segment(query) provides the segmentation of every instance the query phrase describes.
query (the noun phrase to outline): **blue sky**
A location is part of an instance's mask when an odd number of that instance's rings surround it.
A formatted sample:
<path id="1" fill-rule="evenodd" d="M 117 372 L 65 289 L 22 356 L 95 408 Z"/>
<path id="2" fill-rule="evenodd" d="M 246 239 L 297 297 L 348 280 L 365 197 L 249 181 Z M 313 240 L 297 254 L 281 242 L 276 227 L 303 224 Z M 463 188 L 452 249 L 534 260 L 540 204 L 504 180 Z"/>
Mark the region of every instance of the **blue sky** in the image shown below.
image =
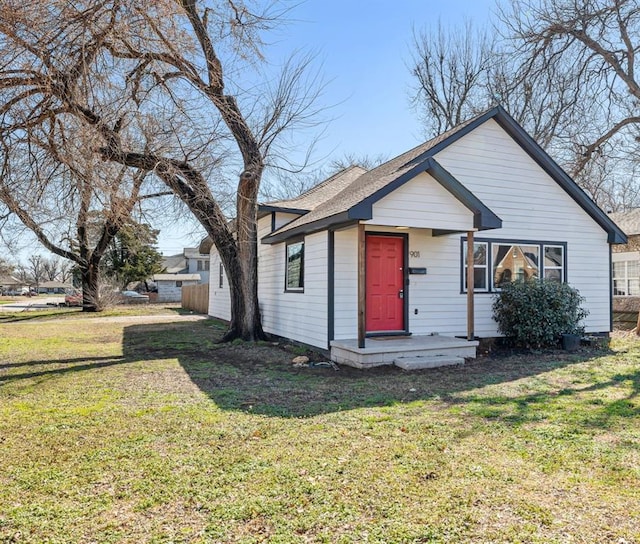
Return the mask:
<path id="1" fill-rule="evenodd" d="M 282 59 L 297 48 L 314 52 L 327 85 L 321 101 L 331 107 L 327 114 L 332 119 L 325 128 L 324 136 L 316 147 L 316 159 L 340 158 L 348 153 L 358 157 L 382 155 L 389 158 L 409 149 L 425 139 L 410 102 L 412 80 L 409 70 L 414 29 L 419 30 L 436 27 L 439 19 L 445 25 L 462 26 L 466 19 L 471 19 L 477 27 L 488 23 L 495 5 L 494 0 L 375 0 L 365 1 L 343 0 L 308 0 L 294 9 L 287 17 L 292 21 L 274 37 L 268 52 L 269 58 Z M 159 248 L 166 255 L 179 253 L 184 246 L 195 245 L 198 241 L 198 235 L 179 233 L 179 229 L 163 229 L 159 239 Z"/>

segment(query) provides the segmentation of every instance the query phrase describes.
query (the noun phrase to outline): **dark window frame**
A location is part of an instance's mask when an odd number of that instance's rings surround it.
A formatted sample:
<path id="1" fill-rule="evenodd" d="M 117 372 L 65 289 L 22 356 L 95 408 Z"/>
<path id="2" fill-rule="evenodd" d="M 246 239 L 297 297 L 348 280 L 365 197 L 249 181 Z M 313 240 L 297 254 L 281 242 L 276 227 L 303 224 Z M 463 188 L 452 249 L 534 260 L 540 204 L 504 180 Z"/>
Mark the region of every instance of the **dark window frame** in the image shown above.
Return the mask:
<path id="1" fill-rule="evenodd" d="M 221 261 L 219 264 L 219 288 L 223 288 L 224 282 L 224 267 Z"/>
<path id="2" fill-rule="evenodd" d="M 568 266 L 567 251 L 568 243 L 559 241 L 511 239 L 505 238 L 475 238 L 474 243 L 487 243 L 487 268 L 488 278 L 487 289 L 478 290 L 474 289 L 474 293 L 479 294 L 493 294 L 500 292 L 500 288 L 494 285 L 493 260 L 493 245 L 503 245 L 534 246 L 538 246 L 538 261 L 539 279 L 544 278 L 545 274 L 544 257 L 544 253 L 545 247 L 562 247 L 563 254 L 562 263 L 562 283 L 568 283 Z M 467 237 L 465 236 L 460 238 L 460 294 L 467 294 L 467 289 L 465 288 L 466 258 L 466 247 Z"/>
<path id="3" fill-rule="evenodd" d="M 301 238 L 297 238 L 287 241 L 285 245 L 285 263 L 284 286 L 284 291 L 294 293 L 304 293 L 304 268 L 305 241 L 304 237 Z M 298 286 L 293 287 L 289 285 L 290 271 L 290 260 L 289 247 L 301 245 L 300 268 Z"/>
<path id="4" fill-rule="evenodd" d="M 475 240 L 474 241 L 474 256 L 475 254 L 475 246 L 481 244 L 485 245 L 485 265 L 476 265 L 474 261 L 474 280 L 475 278 L 475 269 L 485 269 L 485 288 L 480 288 L 476 289 L 474 284 L 474 292 L 481 293 L 489 292 L 491 280 L 490 279 L 490 263 L 489 254 L 491 250 L 491 244 L 484 240 Z M 466 249 L 467 242 L 466 237 L 462 244 L 462 261 L 463 265 L 462 270 L 462 290 L 466 293 L 465 284 L 466 286 L 467 262 L 466 263 L 467 256 L 467 247 Z"/>

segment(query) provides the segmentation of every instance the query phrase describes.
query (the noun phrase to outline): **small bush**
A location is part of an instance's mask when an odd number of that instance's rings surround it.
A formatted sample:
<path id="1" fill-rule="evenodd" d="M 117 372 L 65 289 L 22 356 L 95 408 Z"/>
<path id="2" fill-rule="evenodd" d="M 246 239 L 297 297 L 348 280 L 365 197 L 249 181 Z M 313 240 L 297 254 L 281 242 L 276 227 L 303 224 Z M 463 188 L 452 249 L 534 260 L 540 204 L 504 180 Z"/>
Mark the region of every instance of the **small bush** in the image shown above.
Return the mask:
<path id="1" fill-rule="evenodd" d="M 548 280 L 544 281 L 532 280 L 503 284 L 493 303 L 493 316 L 498 324 L 498 330 L 518 347 L 533 348 L 551 347 L 557 345 L 562 334 L 581 334 L 584 330 L 580 323 L 589 313 L 580 306 L 584 299 L 577 290 L 568 285 Z"/>

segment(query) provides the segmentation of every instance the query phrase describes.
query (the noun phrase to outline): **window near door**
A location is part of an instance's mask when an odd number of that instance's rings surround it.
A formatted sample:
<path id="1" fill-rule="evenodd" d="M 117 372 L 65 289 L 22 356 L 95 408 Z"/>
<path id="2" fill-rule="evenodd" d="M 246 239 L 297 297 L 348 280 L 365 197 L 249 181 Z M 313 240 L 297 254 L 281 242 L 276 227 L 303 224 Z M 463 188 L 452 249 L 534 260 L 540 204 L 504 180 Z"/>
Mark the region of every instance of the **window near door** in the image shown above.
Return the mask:
<path id="1" fill-rule="evenodd" d="M 286 266 L 285 291 L 303 291 L 304 285 L 304 241 L 299 241 L 286 244 Z"/>
<path id="2" fill-rule="evenodd" d="M 473 261 L 474 275 L 474 291 L 488 291 L 488 242 L 475 242 L 474 245 Z M 463 242 L 464 268 L 464 277 L 463 279 L 464 289 L 466 292 L 467 286 L 467 265 L 467 243 Z"/>
<path id="3" fill-rule="evenodd" d="M 619 296 L 636 296 L 640 295 L 640 273 L 638 261 L 619 261 L 613 263 L 613 294 Z"/>
<path id="4" fill-rule="evenodd" d="M 499 291 L 502 284 L 509 282 L 544 278 L 548 280 L 566 282 L 566 244 L 559 242 L 525 242 L 505 240 L 496 241 L 488 240 L 474 241 L 474 292 L 492 292 Z M 463 292 L 466 291 L 466 242 L 463 238 L 462 248 L 463 274 L 462 282 Z"/>

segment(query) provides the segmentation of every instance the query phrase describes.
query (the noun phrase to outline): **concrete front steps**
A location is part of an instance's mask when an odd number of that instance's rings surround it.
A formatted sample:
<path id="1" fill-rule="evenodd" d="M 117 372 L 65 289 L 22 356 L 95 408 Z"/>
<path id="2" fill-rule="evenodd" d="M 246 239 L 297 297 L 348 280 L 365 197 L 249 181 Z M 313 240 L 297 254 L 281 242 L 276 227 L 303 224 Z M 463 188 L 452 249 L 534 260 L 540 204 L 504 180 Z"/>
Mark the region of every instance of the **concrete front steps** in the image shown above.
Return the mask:
<path id="1" fill-rule="evenodd" d="M 460 365 L 464 364 L 465 360 L 463 357 L 457 357 L 441 355 L 439 356 L 424 356 L 400 357 L 394 360 L 394 365 L 406 370 L 414 370 L 427 369 L 453 365 Z"/>
<path id="2" fill-rule="evenodd" d="M 364 369 L 384 365 L 395 365 L 407 370 L 436 367 L 457 364 L 463 364 L 465 358 L 475 358 L 478 342 L 458 338 L 435 335 L 428 336 L 372 337 L 366 339 L 364 348 L 358 348 L 356 339 L 340 340 L 331 341 L 331 359 L 336 363 Z"/>

